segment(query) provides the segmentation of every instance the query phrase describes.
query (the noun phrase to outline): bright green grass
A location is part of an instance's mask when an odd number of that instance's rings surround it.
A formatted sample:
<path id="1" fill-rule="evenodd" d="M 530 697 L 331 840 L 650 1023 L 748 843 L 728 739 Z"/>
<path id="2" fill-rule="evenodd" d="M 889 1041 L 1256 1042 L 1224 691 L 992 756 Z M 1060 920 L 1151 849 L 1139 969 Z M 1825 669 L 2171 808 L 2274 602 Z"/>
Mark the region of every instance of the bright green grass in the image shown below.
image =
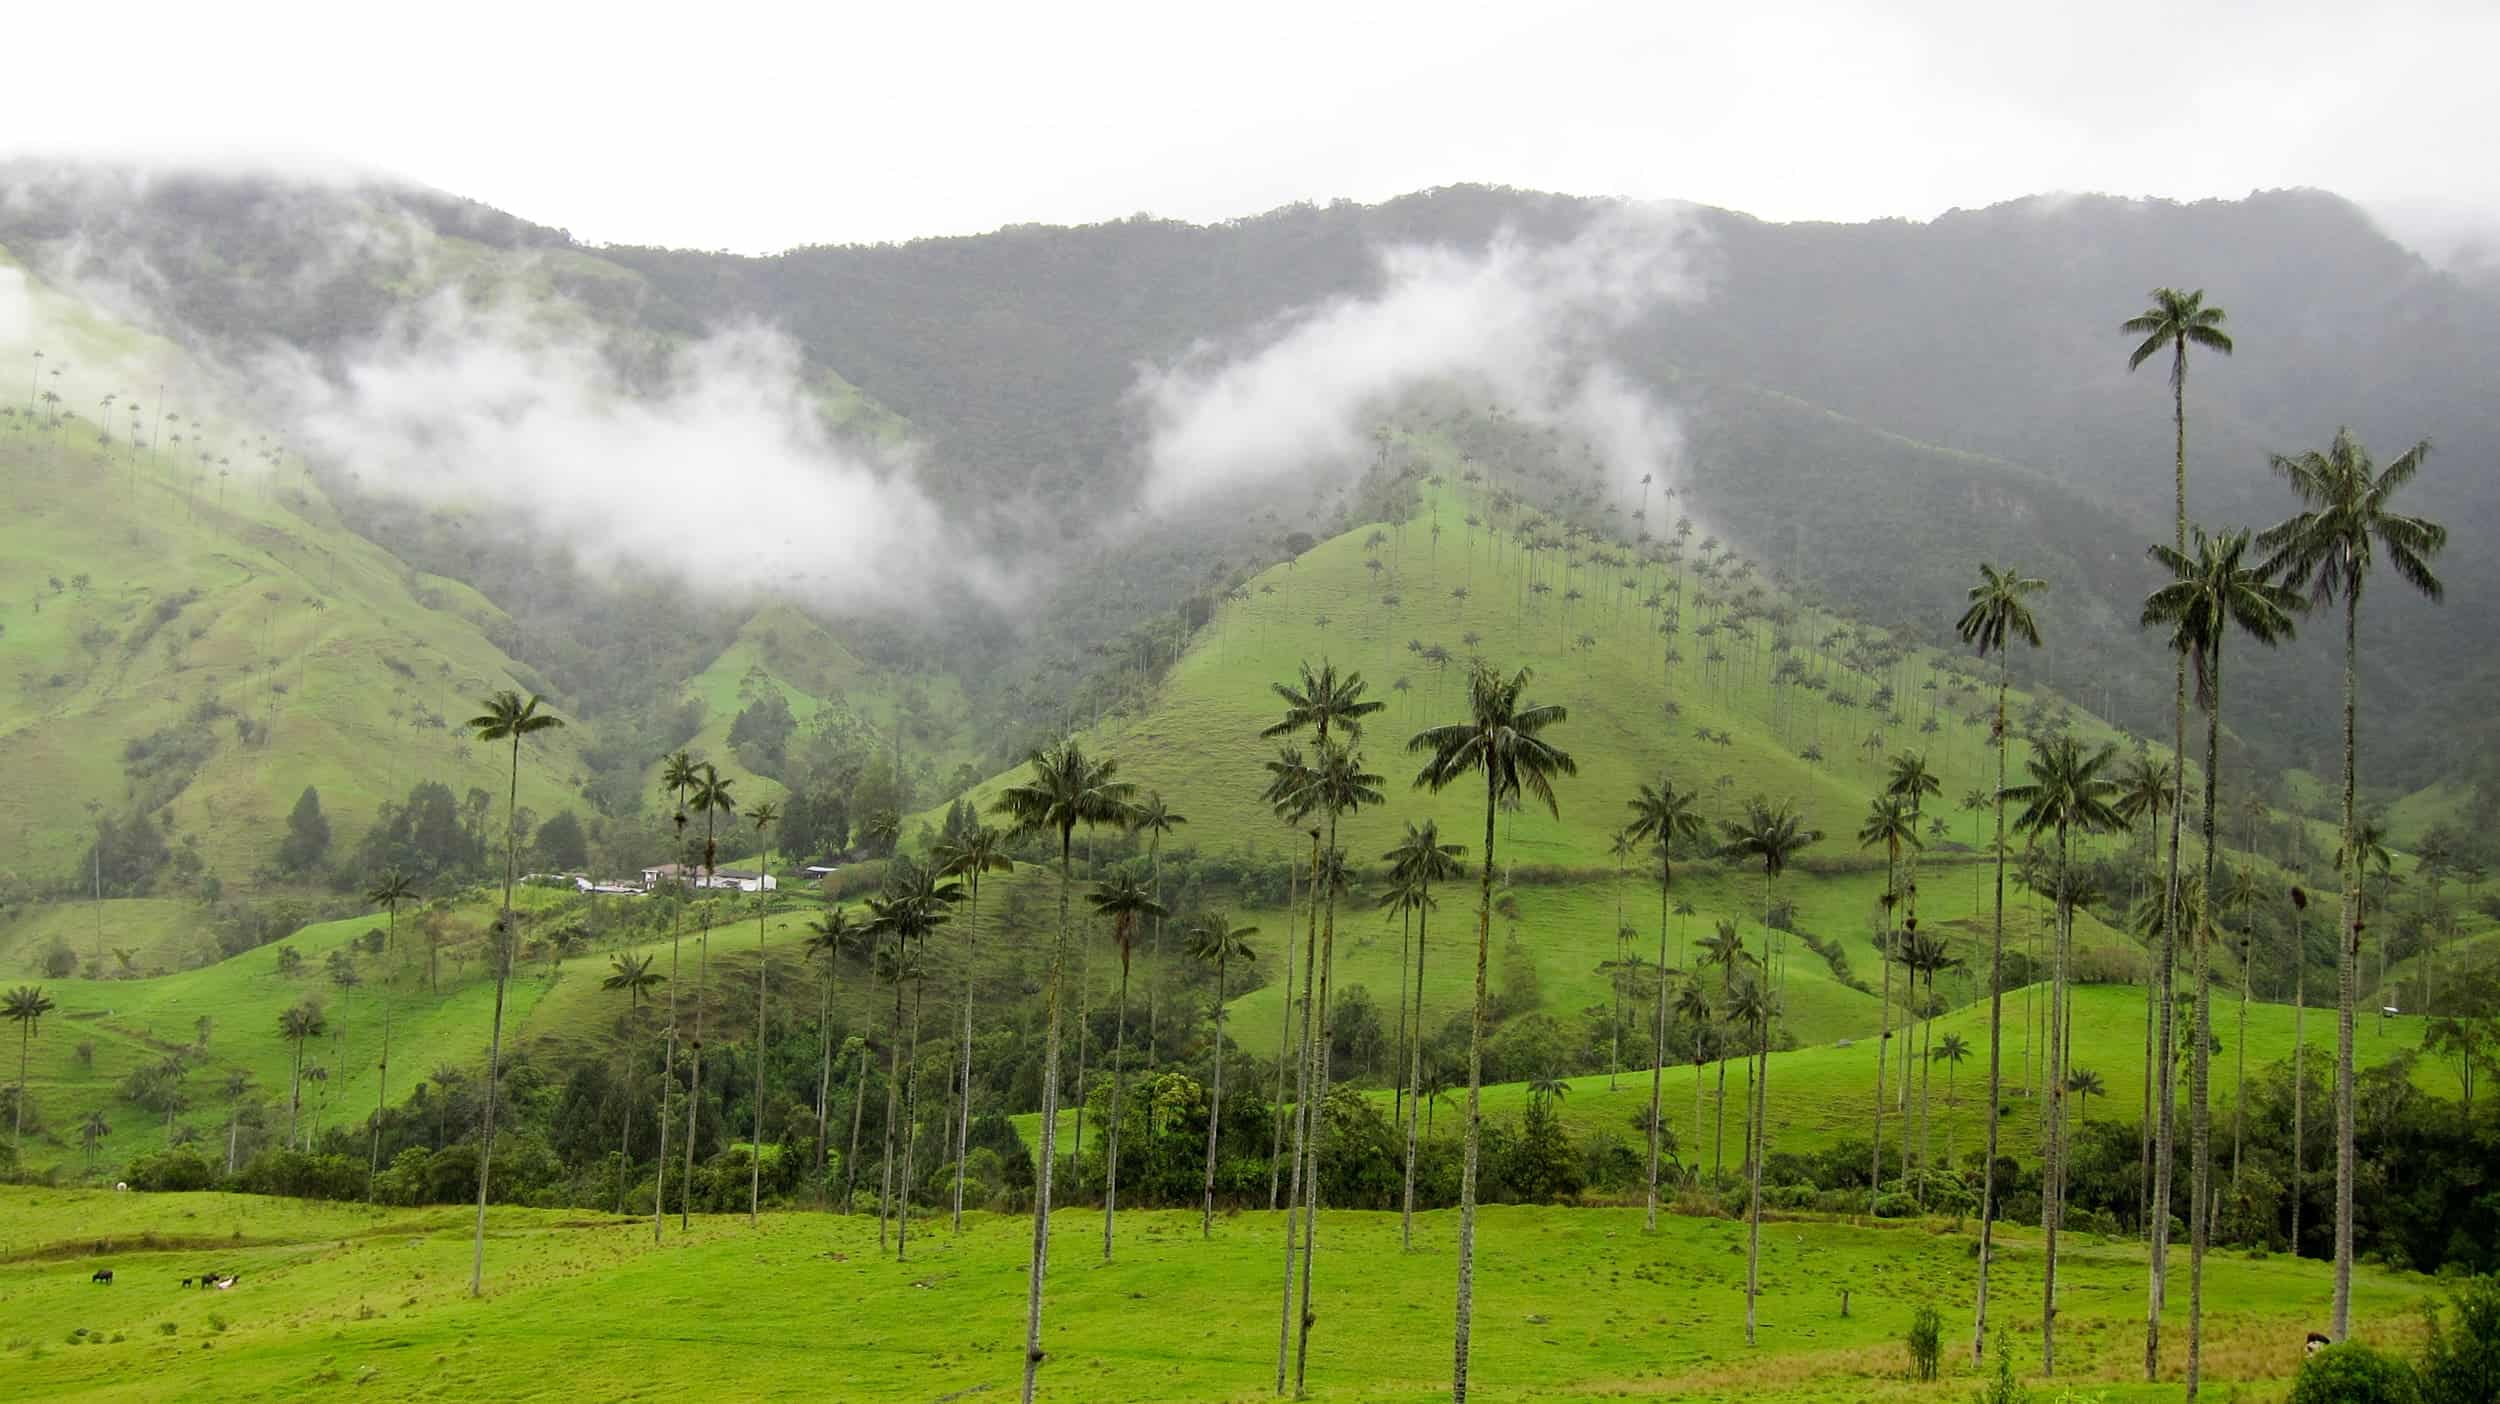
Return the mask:
<path id="1" fill-rule="evenodd" d="M 708 1218 L 654 1248 L 648 1220 L 500 1209 L 492 1215 L 486 1299 L 466 1297 L 469 1214 L 457 1209 L 393 1211 L 214 1195 L 148 1196 L 0 1190 L 10 1237 L 0 1275 L 11 1396 L 45 1400 L 281 1399 L 356 1383 L 358 1398 L 475 1400 L 661 1399 L 698 1387 L 741 1398 L 920 1400 L 1010 1394 L 1019 1379 L 1028 1218 L 974 1214 L 961 1238 L 928 1221 L 905 1264 L 878 1254 L 873 1220 L 802 1214 Z M 1480 1216 L 1471 1393 L 1485 1400 L 1647 1398 L 1807 1401 L 1963 1400 L 1975 1381 L 1966 1357 L 1974 1237 L 1916 1224 L 1765 1223 L 1758 1345 L 1744 1344 L 1744 1225 L 1666 1215 L 1655 1238 L 1641 1234 L 1639 1211 L 1491 1207 Z M 1190 1212 L 1122 1214 L 1117 1261 L 1103 1265 L 1098 1214 L 1054 1215 L 1043 1392 L 1057 1400 L 1259 1400 L 1273 1397 L 1281 1223 L 1270 1213 L 1225 1217 L 1207 1242 Z M 1447 1391 L 1456 1214 L 1419 1215 L 1414 1254 L 1400 1254 L 1394 1214 L 1323 1214 L 1308 1383 L 1315 1399 L 1425 1400 Z M 2208 1260 L 2207 1383 L 2276 1399 L 2328 1291 L 2325 1264 L 2218 1254 Z M 2136 1245 L 2069 1235 L 2061 1263 L 2060 1359 L 2065 1378 L 2129 1400 L 2179 1399 L 2178 1385 L 2139 1386 L 2145 1269 Z M 2005 1225 L 1991 1294 L 2024 1374 L 2036 1371 L 2040 1280 L 2037 1236 Z M 2430 1282 L 2365 1268 L 2356 1277 L 2355 1317 L 2365 1337 L 2405 1339 Z M 1901 1337 L 1923 1301 L 1945 1316 L 1947 1378 L 1911 1385 Z M 231 1292 L 182 1291 L 175 1281 L 210 1266 L 242 1273 Z M 2169 1374 L 2183 1355 L 2185 1290 L 2172 1292 Z M 96 1265 L 115 1268 L 112 1287 L 87 1283 Z M 105 1344 L 69 1344 L 80 1328 Z"/>
<path id="2" fill-rule="evenodd" d="M 189 964 L 200 956 L 207 939 L 197 905 L 173 899 L 137 898 L 87 902 L 67 902 L 29 906 L 0 919 L 0 973 L 34 975 L 45 952 L 58 940 L 83 960 L 96 955 L 100 944 L 107 969 L 120 969 L 120 962 L 110 953 L 115 948 L 131 950 L 133 967 L 140 972 L 159 972 Z"/>

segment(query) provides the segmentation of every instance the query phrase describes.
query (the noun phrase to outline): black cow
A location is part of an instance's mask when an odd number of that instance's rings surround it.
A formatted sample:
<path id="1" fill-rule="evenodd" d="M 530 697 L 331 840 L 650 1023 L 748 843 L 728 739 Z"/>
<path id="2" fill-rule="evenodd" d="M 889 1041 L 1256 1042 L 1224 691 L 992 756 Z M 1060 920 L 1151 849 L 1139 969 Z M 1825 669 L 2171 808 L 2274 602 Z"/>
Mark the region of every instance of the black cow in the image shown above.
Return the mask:
<path id="1" fill-rule="evenodd" d="M 113 1269 L 105 1268 L 96 1271 L 91 1277 L 91 1283 L 105 1285 L 111 1285 L 114 1279 Z"/>

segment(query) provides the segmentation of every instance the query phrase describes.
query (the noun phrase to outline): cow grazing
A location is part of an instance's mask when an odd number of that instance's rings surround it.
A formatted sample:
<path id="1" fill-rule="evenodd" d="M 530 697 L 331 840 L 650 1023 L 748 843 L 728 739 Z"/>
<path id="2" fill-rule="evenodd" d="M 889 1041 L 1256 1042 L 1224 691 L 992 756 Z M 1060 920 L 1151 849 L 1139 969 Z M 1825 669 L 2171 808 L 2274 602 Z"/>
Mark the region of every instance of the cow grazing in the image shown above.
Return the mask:
<path id="1" fill-rule="evenodd" d="M 187 1289 L 193 1287 L 195 1279 L 191 1277 L 186 1277 L 180 1280 L 179 1287 Z"/>
<path id="2" fill-rule="evenodd" d="M 228 1290 L 235 1286 L 239 1279 L 239 1274 L 230 1274 L 214 1280 L 214 1287 L 218 1290 Z"/>
<path id="3" fill-rule="evenodd" d="M 93 1273 L 91 1277 L 91 1283 L 103 1285 L 111 1285 L 114 1280 L 114 1271 L 108 1268 L 103 1268 Z"/>
<path id="4" fill-rule="evenodd" d="M 2307 1334 L 2305 1345 L 2305 1354 L 2314 1355 L 2332 1343 L 2331 1338 L 2322 1333 L 2312 1331 Z"/>

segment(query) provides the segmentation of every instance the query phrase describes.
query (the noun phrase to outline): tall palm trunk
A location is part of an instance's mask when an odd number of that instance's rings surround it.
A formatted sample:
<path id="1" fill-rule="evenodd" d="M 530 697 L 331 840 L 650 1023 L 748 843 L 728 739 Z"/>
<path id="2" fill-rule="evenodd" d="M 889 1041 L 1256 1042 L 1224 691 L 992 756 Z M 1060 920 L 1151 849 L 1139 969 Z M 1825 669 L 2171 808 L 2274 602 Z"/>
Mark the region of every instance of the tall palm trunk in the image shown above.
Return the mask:
<path id="1" fill-rule="evenodd" d="M 478 1198 L 470 1292 L 473 1297 L 482 1296 L 483 1252 L 494 1126 L 495 1090 L 499 1078 L 501 1034 L 508 979 L 517 940 L 512 902 L 517 863 L 517 770 L 520 735 L 517 730 L 512 739 L 510 780 L 507 809 L 507 865 L 500 930 L 495 951 L 496 979 L 488 1064 L 486 1071 L 478 1181 Z"/>
<path id="2" fill-rule="evenodd" d="M 1713 1097 L 1714 1117 L 1713 1148 L 1713 1181 L 1723 1180 L 1725 1089 L 1728 1049 L 1723 1043 L 1717 1049 L 1717 1063 L 1716 1084 Z"/>
<path id="3" fill-rule="evenodd" d="M 864 1118 L 866 1080 L 869 1072 L 872 1054 L 867 1036 L 864 1030 L 855 1073 L 851 1127 L 847 1145 L 845 1165 L 845 1194 L 843 1212 L 847 1214 L 855 1212 L 856 1170 L 859 1156 L 859 1144 Z"/>
<path id="4" fill-rule="evenodd" d="M 1202 1219 L 1202 1238 L 1211 1239 L 1212 1212 L 1222 1093 L 1223 1037 L 1227 942 L 1218 949 L 1216 996 L 1213 1015 L 1213 1056 Z"/>
<path id="5" fill-rule="evenodd" d="M 2065 1164 L 2065 1037 L 2068 943 L 2071 919 L 2068 889 L 2070 850 L 2068 825 L 2062 820 L 2057 826 L 2057 899 L 2049 1019 L 2047 1124 L 2043 1150 L 2043 1220 L 2044 1254 L 2042 1373 L 2055 1374 L 2055 1332 L 2059 1233 L 2062 1224 Z"/>
<path id="6" fill-rule="evenodd" d="M 1315 1069 L 1314 1094 L 1308 1117 L 1309 1133 L 1305 1142 L 1304 1240 L 1301 1288 L 1302 1305 L 1295 1365 L 1295 1393 L 1303 1395 L 1310 1332 L 1317 1319 L 1311 1305 L 1311 1280 L 1316 1252 L 1316 1219 L 1322 1195 L 1318 1161 L 1319 1142 L 1325 1130 L 1324 1109 L 1328 1093 L 1333 1045 L 1330 1017 L 1333 976 L 1333 947 L 1336 871 L 1343 859 L 1337 848 L 1337 815 L 1331 810 L 1326 855 L 1331 870 L 1322 884 L 1325 895 L 1320 961 L 1319 1012 L 1314 1028 L 1316 1045 L 1312 1053 Z"/>
<path id="7" fill-rule="evenodd" d="M 2174 759 L 2172 785 L 2172 819 L 2167 860 L 2160 958 L 2156 962 L 2158 987 L 2154 1101 L 2156 1114 L 2148 1265 L 2149 1272 L 2145 1374 L 2148 1383 L 2158 1377 L 2161 1321 L 2165 1303 L 2175 1131 L 2173 996 L 2172 989 L 2182 897 L 2180 878 L 2185 762 L 2188 658 L 2182 653 L 2174 669 Z M 2182 557 L 2187 551 L 2184 387 L 2185 359 L 2183 338 L 2174 348 L 2174 424 L 2176 429 L 2174 547 Z"/>
<path id="8" fill-rule="evenodd" d="M 961 1098 L 955 1142 L 956 1171 L 951 1231 L 960 1233 L 965 1191 L 971 1099 L 972 1095 L 971 1076 L 975 955 L 977 944 L 980 875 L 977 869 L 970 874 L 970 906 L 965 938 L 961 1041 L 959 1055 L 958 1076 Z"/>
<path id="9" fill-rule="evenodd" d="M 372 1202 L 374 1181 L 377 1173 L 382 1117 L 387 1106 L 387 1080 L 392 1032 L 393 1007 L 388 984 L 388 962 L 395 946 L 396 904 L 390 906 L 388 932 L 386 936 L 384 981 L 380 995 L 385 1017 L 382 1053 L 378 1065 L 377 1101 L 370 1148 L 366 1194 L 367 1203 Z"/>
<path id="10" fill-rule="evenodd" d="M 690 1226 L 693 1159 L 698 1130 L 699 1109 L 703 1098 L 702 1077 L 702 1060 L 705 1007 L 708 996 L 708 941 L 710 910 L 708 900 L 699 905 L 698 982 L 694 1036 L 691 1048 L 691 1066 L 682 1180 L 684 1188 L 681 1203 L 681 1232 Z M 705 806 L 706 830 L 703 872 L 708 877 L 714 871 L 716 838 L 712 808 Z"/>
<path id="11" fill-rule="evenodd" d="M 829 951 L 827 957 L 828 970 L 820 988 L 820 1008 L 818 1024 L 820 1047 L 819 1082 L 816 1095 L 816 1144 L 814 1171 L 820 1210 L 825 1207 L 831 1062 L 830 998 L 835 977 L 834 963 L 839 959 L 839 951 Z"/>
<path id="12" fill-rule="evenodd" d="M 1882 1193 L 1883 1110 L 1886 1068 L 1891 1054 L 1891 1028 L 1890 1024 L 1892 948 L 1897 939 L 1890 913 L 1896 884 L 1897 844 L 1887 843 L 1886 928 L 1882 935 L 1883 949 L 1879 950 L 1879 964 L 1882 968 L 1883 987 L 1879 1008 L 1879 1033 L 1873 1121 L 1869 1213 L 1874 1212 L 1875 1203 Z M 1907 1171 L 1905 1150 L 1904 1163 L 1905 1178 Z"/>
<path id="13" fill-rule="evenodd" d="M 1998 1111 L 2002 1098 L 2005 821 L 2007 659 L 1999 650 L 2000 673 L 1994 731 L 1998 759 L 1994 835 L 1994 911 L 1990 959 L 1989 1032 L 1989 1102 L 1985 1119 L 1987 1127 L 1972 1357 L 1975 1363 L 1984 1361 L 1994 1220 L 1996 1212 L 1994 1168 L 1998 1157 L 2000 1129 Z"/>
<path id="14" fill-rule="evenodd" d="M 1120 1138 L 1122 1127 L 1125 1075 L 1125 1026 L 1129 1003 L 1130 964 L 1126 944 L 1123 940 L 1119 1004 L 1115 1024 L 1114 1082 L 1106 1144 L 1107 1164 L 1104 1228 L 1104 1262 L 1112 1261 L 1113 1253 Z"/>
<path id="15" fill-rule="evenodd" d="M 1412 1096 L 1407 1111 L 1402 1200 L 1402 1250 L 1411 1251 L 1415 1190 L 1415 1173 L 1419 1149 L 1418 1122 L 1423 1115 L 1421 1080 L 1421 1052 L 1424 1035 L 1424 972 L 1429 920 L 1429 882 L 1424 883 L 1418 908 L 1413 991 L 1414 1017 L 1413 1036 L 1408 1048 L 1408 1083 Z"/>
<path id="16" fill-rule="evenodd" d="M 2356 819 L 2357 601 L 2348 589 L 2345 595 L 2342 828 L 2344 866 L 2338 936 L 2338 977 L 2337 1060 L 2335 1074 L 2336 1168 L 2333 1295 L 2330 1333 L 2338 1342 L 2347 1338 L 2350 1328 L 2356 1162 L 2354 1086 L 2355 1034 L 2358 970 L 2362 929 L 2358 912 L 2360 873 Z"/>
<path id="17" fill-rule="evenodd" d="M 1061 875 L 1057 932 L 1050 965 L 1040 1131 L 1040 1155 L 1037 1170 L 1033 1237 L 1029 1266 L 1024 1375 L 1022 1385 L 1022 1404 L 1032 1404 L 1042 1359 L 1041 1331 L 1059 1090 L 1058 1073 L 1061 1042 L 1062 977 L 1069 934 L 1069 901 L 1072 878 L 1072 827 L 1062 827 Z"/>
<path id="18" fill-rule="evenodd" d="M 1484 855 L 1480 879 L 1480 896 L 1468 1062 L 1468 1093 L 1461 1182 L 1459 1251 L 1453 1359 L 1453 1404 L 1465 1404 L 1471 1339 L 1477 1177 L 1480 1149 L 1482 1050 L 1487 1020 L 1489 937 L 1494 872 L 1498 791 L 1493 772 L 1487 767 Z"/>
<path id="19" fill-rule="evenodd" d="M 886 1107 L 882 1137 L 881 1180 L 879 1199 L 880 1251 L 887 1249 L 889 1229 L 893 1214 L 896 1142 L 901 1106 L 905 1046 L 903 983 L 907 958 L 903 936 L 898 932 L 896 939 L 893 987 L 894 999 Z"/>
<path id="20" fill-rule="evenodd" d="M 301 1082 L 302 1040 L 299 1036 L 295 1041 L 291 1059 L 291 1085 L 289 1111 L 288 1148 L 292 1150 L 298 1147 L 298 1129 L 301 1107 Z"/>
<path id="21" fill-rule="evenodd" d="M 1669 890 L 1672 880 L 1665 866 L 1667 860 L 1662 856 L 1660 952 L 1655 1000 L 1651 1095 L 1649 1113 L 1649 1139 L 1644 1232 L 1656 1233 L 1661 1143 L 1664 1133 L 1662 1118 L 1663 1069 L 1667 1048 L 1667 977 L 1669 950 Z M 1668 836 L 1661 834 L 1662 853 Z"/>
<path id="22" fill-rule="evenodd" d="M 1302 998 L 1302 1031 L 1296 1055 L 1295 1105 L 1292 1114 L 1291 1168 L 1286 1203 L 1285 1266 L 1280 1305 L 1280 1327 L 1275 1389 L 1281 1395 L 1284 1391 L 1292 1342 L 1299 1226 L 1297 1217 L 1304 1199 L 1305 1145 L 1311 1130 L 1311 1093 L 1315 1070 L 1312 1063 L 1318 957 L 1318 890 L 1321 882 L 1318 832 L 1312 831 L 1312 867 L 1311 908 L 1306 919 Z"/>
<path id="23" fill-rule="evenodd" d="M 2293 923 L 2295 953 L 2295 1046 L 2293 1058 L 2293 1125 L 2290 1185 L 2290 1242 L 2295 1259 L 2301 1256 L 2301 1226 L 2306 1158 L 2305 1141 L 2305 914 L 2295 907 Z"/>
<path id="24" fill-rule="evenodd" d="M 1401 901 L 1401 935 L 1398 1022 L 1392 1058 L 1393 1092 L 1393 1134 L 1403 1132 L 1407 1110 L 1407 1091 L 1409 998 L 1414 909 Z"/>
<path id="25" fill-rule="evenodd" d="M 925 980 L 914 978 L 909 1030 L 905 1038 L 903 1121 L 900 1131 L 902 1160 L 897 1207 L 897 1262 L 905 1261 L 907 1254 L 911 1198 L 915 1181 L 917 1054 L 922 1007 L 925 996 Z M 920 943 L 924 949 L 915 956 L 926 952 L 924 936 Z"/>
<path id="26" fill-rule="evenodd" d="M 1281 986 L 1285 1007 L 1279 1026 L 1279 1052 L 1275 1067 L 1275 1091 L 1272 1099 L 1269 1210 L 1277 1209 L 1284 1162 L 1284 1138 L 1288 1117 L 1284 1093 L 1286 1071 L 1291 1045 L 1294 945 L 1291 939 L 1291 919 L 1299 909 L 1297 890 L 1298 866 L 1289 861 L 1287 920 L 1284 936 L 1285 966 Z"/>
<path id="27" fill-rule="evenodd" d="M 2223 692 L 2221 632 L 2209 644 L 2204 809 L 2200 819 L 2205 909 L 2196 926 L 2196 980 L 2191 1075 L 2192 1192 L 2189 1216 L 2191 1239 L 2190 1300 L 2186 1400 L 2196 1401 L 2201 1380 L 2202 1348 L 2203 1265 L 2210 1239 L 2212 1218 L 2210 1132 L 2211 953 L 2212 913 L 2218 894 L 2215 884 L 2217 833 L 2216 805 L 2220 714 Z"/>
<path id="28" fill-rule="evenodd" d="M 756 1029 L 755 1075 L 753 1118 L 753 1154 L 751 1158 L 750 1227 L 756 1227 L 759 1220 L 760 1196 L 760 1173 L 763 1144 L 763 1120 L 766 1091 L 766 1049 L 768 1025 L 768 992 L 769 956 L 766 947 L 766 895 L 763 883 L 769 872 L 769 848 L 767 844 L 761 859 L 758 890 L 758 1019 Z"/>
<path id="29" fill-rule="evenodd" d="M 658 1106 L 658 1148 L 655 1169 L 655 1190 L 653 1224 L 655 1245 L 663 1240 L 665 1209 L 665 1186 L 668 1151 L 667 1137 L 670 1118 L 667 1098 L 673 1079 L 673 1061 L 676 1033 L 673 1022 L 664 1040 L 664 1064 Z"/>
<path id="30" fill-rule="evenodd" d="M 1756 1337 L 1756 1313 L 1759 1288 L 1759 1259 L 1761 1216 L 1761 1191 L 1764 1162 L 1767 1158 L 1767 1084 L 1769 1031 L 1767 1022 L 1757 1030 L 1759 1071 L 1752 1077 L 1752 1106 L 1749 1135 L 1750 1142 L 1746 1335 L 1748 1346 L 1754 1345 Z"/>

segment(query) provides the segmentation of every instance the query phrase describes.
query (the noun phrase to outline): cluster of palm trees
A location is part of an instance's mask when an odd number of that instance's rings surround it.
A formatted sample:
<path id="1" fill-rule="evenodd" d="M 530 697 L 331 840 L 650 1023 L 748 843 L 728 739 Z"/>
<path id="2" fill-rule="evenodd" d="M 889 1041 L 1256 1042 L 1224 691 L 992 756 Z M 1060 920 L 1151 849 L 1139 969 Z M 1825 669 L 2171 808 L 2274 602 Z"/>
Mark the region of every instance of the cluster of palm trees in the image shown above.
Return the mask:
<path id="1" fill-rule="evenodd" d="M 2043 1300 L 2043 1367 L 2055 1369 L 2056 1266 L 2064 1167 L 2064 1093 L 2096 1091 L 2096 1075 L 2063 1066 L 2072 914 L 2079 894 L 2066 873 L 2073 837 L 2170 815 L 2164 883 L 2147 999 L 2150 1126 L 2146 1379 L 2159 1375 L 2176 1143 L 2173 985 L 2183 939 L 2190 944 L 2191 986 L 2188 1073 L 2190 1270 L 2186 1383 L 2191 1400 L 2202 1382 L 2203 1269 L 2213 1218 L 2210 1087 L 2212 950 L 2216 912 L 2229 901 L 2217 874 L 2224 646 L 2234 634 L 2271 647 L 2293 637 L 2295 617 L 2313 605 L 2342 604 L 2344 617 L 2343 810 L 2337 865 L 2344 897 L 2338 949 L 2337 1154 L 2333 1336 L 2349 1333 L 2353 1178 L 2353 1029 L 2362 934 L 2365 850 L 2355 803 L 2358 617 L 2362 593 L 2382 556 L 2400 580 L 2436 601 L 2442 590 L 2431 563 L 2446 543 L 2443 527 L 2396 511 L 2391 498 L 2419 473 L 2430 448 L 2420 442 L 2382 469 L 2348 431 L 2339 431 L 2327 450 L 2269 459 L 2300 503 L 2294 515 L 2262 533 L 2191 526 L 2186 514 L 2186 374 L 2190 347 L 2227 355 L 2234 349 L 2223 312 L 2195 292 L 2161 288 L 2123 330 L 2137 338 L 2130 370 L 2169 350 L 2175 433 L 2173 541 L 2148 552 L 2168 578 L 2144 602 L 2142 624 L 2162 631 L 2177 657 L 2171 771 L 2165 778 L 2147 763 L 2113 776 L 2114 751 L 2056 737 L 2034 750 L 2026 785 L 2005 783 L 2004 677 L 2008 645 L 2041 641 L 2025 598 L 2045 583 L 1985 564 L 1958 628 L 1964 640 L 1999 662 L 1996 917 L 1992 944 L 1989 1089 L 1992 1108 L 2001 1095 L 2004 828 L 2009 805 L 2020 806 L 2016 829 L 2055 841 L 2057 918 L 2048 1020 L 2048 1106 L 2043 1141 L 2043 1217 L 2048 1261 Z M 2198 872 L 2186 872 L 2183 841 L 2190 682 L 2205 723 Z M 1985 1345 L 1992 1203 L 1984 1208 L 1973 1352 Z M 1990 1115 L 1988 1155 L 1995 1159 L 1998 1117 Z"/>

